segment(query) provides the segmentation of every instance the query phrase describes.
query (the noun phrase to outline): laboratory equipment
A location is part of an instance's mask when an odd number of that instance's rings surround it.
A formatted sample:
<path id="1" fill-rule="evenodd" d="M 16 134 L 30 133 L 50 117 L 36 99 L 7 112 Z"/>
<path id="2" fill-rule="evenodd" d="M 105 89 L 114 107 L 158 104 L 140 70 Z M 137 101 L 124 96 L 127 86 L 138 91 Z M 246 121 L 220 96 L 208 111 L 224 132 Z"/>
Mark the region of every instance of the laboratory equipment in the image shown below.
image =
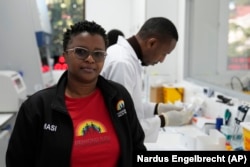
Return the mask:
<path id="1" fill-rule="evenodd" d="M 216 101 L 219 102 L 226 104 L 230 106 L 233 106 L 234 105 L 232 101 L 232 99 L 228 98 L 225 97 L 221 95 L 217 95 L 217 98 L 220 99 Z"/>
<path id="2" fill-rule="evenodd" d="M 226 109 L 224 117 L 225 121 L 225 125 L 228 125 L 229 123 L 229 121 L 231 117 L 231 111 L 228 109 Z"/>
<path id="3" fill-rule="evenodd" d="M 5 167 L 5 160 L 6 152 L 8 144 L 8 139 L 9 141 L 10 134 L 8 130 L 3 130 L 5 131 L 1 131 L 0 134 L 0 165 L 1 167 Z"/>
<path id="4" fill-rule="evenodd" d="M 1 113 L 0 116 L 0 167 L 5 167 L 5 160 L 6 152 L 8 145 L 9 139 L 12 132 L 12 129 L 15 121 L 16 115 L 15 113 Z"/>
<path id="5" fill-rule="evenodd" d="M 184 100 L 184 91 L 185 91 L 184 87 L 176 86 L 169 85 L 165 84 L 163 84 L 163 102 L 166 103 L 174 103 L 178 101 L 179 101 L 183 102 Z"/>
<path id="6" fill-rule="evenodd" d="M 1 15 L 0 20 L 1 24 L 0 29 L 0 43 L 1 43 L 0 47 L 1 53 L 0 70 L 9 70 L 18 71 L 22 72 L 25 83 L 27 87 L 27 91 L 28 95 L 30 95 L 41 89 L 52 86 L 54 83 L 51 68 L 43 70 L 43 65 L 49 64 L 49 59 L 50 55 L 49 51 L 51 28 L 46 2 L 39 0 L 13 0 L 11 1 L 0 1 L 0 7 Z M 18 46 L 12 43 L 18 43 Z"/>
<path id="7" fill-rule="evenodd" d="M 219 117 L 216 118 L 215 128 L 219 131 L 221 130 L 221 126 L 223 125 L 223 120 L 224 122 L 223 118 Z"/>
<path id="8" fill-rule="evenodd" d="M 243 122 L 250 107 L 247 105 L 240 105 L 238 108 L 237 117 L 235 119 L 236 124 L 238 124 L 238 125 L 242 122 Z"/>
<path id="9" fill-rule="evenodd" d="M 244 120 L 250 107 L 247 105 L 240 105 L 238 108 L 237 115 L 236 115 L 234 124 L 233 129 L 233 134 L 231 140 L 232 138 L 231 143 L 231 145 L 235 146 L 233 147 L 238 147 L 239 143 L 239 141 L 242 141 L 240 140 L 236 140 L 238 139 L 237 136 L 239 132 L 240 127 L 240 123 L 244 122 Z"/>
<path id="10" fill-rule="evenodd" d="M 0 113 L 3 112 L 3 113 L 10 112 L 17 112 L 22 102 L 27 98 L 26 87 L 26 86 L 23 79 L 19 73 L 14 71 L 0 71 L 0 84 L 1 82 L 0 91 Z"/>
<path id="11" fill-rule="evenodd" d="M 0 116 L 0 167 L 5 167 L 5 160 L 6 152 L 8 144 L 9 139 L 12 132 L 12 129 L 15 121 L 16 115 L 15 113 L 1 113 Z"/>
<path id="12" fill-rule="evenodd" d="M 5 167 L 5 156 L 9 138 L 12 132 L 12 129 L 14 125 L 16 117 L 16 115 L 22 102 L 27 98 L 26 86 L 23 79 L 19 73 L 15 71 L 2 70 L 1 72 L 0 70 L 0 84 L 1 82 L 0 91 L 0 167 Z"/>

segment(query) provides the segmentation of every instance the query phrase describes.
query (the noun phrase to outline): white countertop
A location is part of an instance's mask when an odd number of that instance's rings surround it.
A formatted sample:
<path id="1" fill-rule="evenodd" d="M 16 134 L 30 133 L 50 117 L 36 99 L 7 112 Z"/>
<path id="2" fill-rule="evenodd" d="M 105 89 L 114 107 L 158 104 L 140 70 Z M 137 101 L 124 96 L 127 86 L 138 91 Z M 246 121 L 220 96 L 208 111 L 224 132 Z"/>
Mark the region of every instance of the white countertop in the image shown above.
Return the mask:
<path id="1" fill-rule="evenodd" d="M 188 147 L 185 146 L 185 144 L 182 139 L 183 139 L 184 134 L 192 134 L 194 135 L 196 133 L 203 134 L 198 128 L 192 125 L 186 125 L 188 126 L 168 127 L 162 128 L 159 133 L 159 135 L 157 141 L 154 143 L 145 143 L 146 146 L 148 150 L 188 150 Z"/>
<path id="2" fill-rule="evenodd" d="M 158 138 L 156 142 L 154 143 L 144 143 L 148 150 L 160 151 L 161 150 L 209 150 L 211 147 L 211 150 L 224 150 L 225 144 L 224 146 L 224 141 L 225 137 L 216 130 L 215 130 L 210 134 L 209 135 L 204 132 L 196 126 L 194 125 L 185 125 L 187 126 L 173 127 L 164 127 L 166 128 L 160 130 Z M 219 145 L 218 141 L 220 141 Z"/>
<path id="3" fill-rule="evenodd" d="M 9 120 L 11 119 L 11 117 L 16 113 L 1 113 L 0 111 L 0 127 Z"/>

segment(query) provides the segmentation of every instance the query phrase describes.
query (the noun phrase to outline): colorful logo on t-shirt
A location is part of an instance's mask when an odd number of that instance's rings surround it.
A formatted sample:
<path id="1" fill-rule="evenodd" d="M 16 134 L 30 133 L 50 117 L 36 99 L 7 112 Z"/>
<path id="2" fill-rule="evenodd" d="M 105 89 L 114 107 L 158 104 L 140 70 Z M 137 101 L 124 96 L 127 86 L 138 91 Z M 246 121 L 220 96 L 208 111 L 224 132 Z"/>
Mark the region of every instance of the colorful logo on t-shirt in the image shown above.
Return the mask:
<path id="1" fill-rule="evenodd" d="M 87 120 L 83 122 L 79 124 L 79 125 L 76 130 L 76 136 L 83 136 L 89 134 L 98 133 L 102 133 L 106 132 L 106 129 L 103 124 L 95 120 Z"/>

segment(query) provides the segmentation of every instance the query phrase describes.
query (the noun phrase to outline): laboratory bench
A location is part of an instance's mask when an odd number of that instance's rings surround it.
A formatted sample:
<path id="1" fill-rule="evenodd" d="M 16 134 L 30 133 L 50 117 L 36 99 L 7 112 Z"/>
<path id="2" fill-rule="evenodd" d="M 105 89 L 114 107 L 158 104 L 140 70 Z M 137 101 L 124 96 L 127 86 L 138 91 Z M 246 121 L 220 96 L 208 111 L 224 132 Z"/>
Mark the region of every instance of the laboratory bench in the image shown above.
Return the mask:
<path id="1" fill-rule="evenodd" d="M 10 113 L 12 112 L 5 113 L 1 113 L 0 111 L 0 167 L 5 167 L 5 157 L 8 144 L 9 139 L 15 122 L 17 112 L 16 114 L 16 112 Z"/>
<path id="2" fill-rule="evenodd" d="M 226 146 L 227 141 L 225 135 L 216 129 L 209 129 L 209 134 L 208 134 L 203 130 L 196 126 L 196 125 L 191 124 L 189 125 L 174 127 L 167 127 L 161 128 L 159 134 L 158 138 L 156 142 L 149 143 L 145 143 L 147 150 L 152 151 L 163 151 L 168 150 L 172 151 L 179 150 L 186 151 L 190 150 L 209 151 L 209 150 L 214 151 L 225 151 L 229 149 Z"/>

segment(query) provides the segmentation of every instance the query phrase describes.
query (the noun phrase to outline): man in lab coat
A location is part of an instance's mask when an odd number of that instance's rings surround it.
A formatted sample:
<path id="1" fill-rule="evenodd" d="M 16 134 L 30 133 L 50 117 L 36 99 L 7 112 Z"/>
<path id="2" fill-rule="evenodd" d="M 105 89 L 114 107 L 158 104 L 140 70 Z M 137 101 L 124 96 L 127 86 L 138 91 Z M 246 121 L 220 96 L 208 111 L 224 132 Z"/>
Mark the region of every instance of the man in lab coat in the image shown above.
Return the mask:
<path id="1" fill-rule="evenodd" d="M 108 48 L 106 57 L 103 69 L 101 73 L 105 78 L 118 82 L 125 86 L 130 93 L 135 104 L 136 112 L 145 133 L 145 142 L 156 142 L 161 127 L 170 126 L 177 126 L 189 123 L 192 117 L 192 113 L 185 111 L 179 111 L 183 109 L 174 105 L 159 103 L 159 104 L 142 101 L 142 80 L 143 66 L 155 65 L 159 62 L 163 62 L 166 56 L 172 52 L 176 45 L 178 40 L 178 33 L 176 27 L 169 19 L 161 17 L 154 17 L 145 22 L 137 34 L 127 39 L 121 36 L 119 36 L 116 44 Z"/>

